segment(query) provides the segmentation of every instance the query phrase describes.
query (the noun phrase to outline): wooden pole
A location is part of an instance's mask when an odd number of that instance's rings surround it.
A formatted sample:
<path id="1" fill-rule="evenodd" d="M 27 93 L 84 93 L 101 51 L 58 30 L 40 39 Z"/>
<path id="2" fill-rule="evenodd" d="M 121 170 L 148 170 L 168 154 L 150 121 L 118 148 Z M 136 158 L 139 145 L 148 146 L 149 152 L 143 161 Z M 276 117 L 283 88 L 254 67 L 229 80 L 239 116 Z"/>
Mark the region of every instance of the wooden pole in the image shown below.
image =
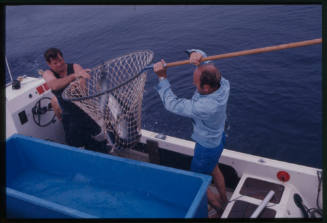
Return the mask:
<path id="1" fill-rule="evenodd" d="M 304 41 L 290 43 L 278 45 L 266 47 L 240 51 L 229 53 L 222 54 L 218 55 L 209 56 L 205 58 L 202 59 L 201 62 L 209 60 L 215 60 L 234 57 L 248 55 L 262 53 L 280 50 L 298 47 L 300 47 L 317 44 L 322 43 L 322 38 L 317 38 L 319 39 L 315 39 Z M 166 67 L 173 67 L 182 65 L 189 64 L 189 60 L 182 60 L 184 61 L 179 61 L 168 63 L 167 62 Z"/>

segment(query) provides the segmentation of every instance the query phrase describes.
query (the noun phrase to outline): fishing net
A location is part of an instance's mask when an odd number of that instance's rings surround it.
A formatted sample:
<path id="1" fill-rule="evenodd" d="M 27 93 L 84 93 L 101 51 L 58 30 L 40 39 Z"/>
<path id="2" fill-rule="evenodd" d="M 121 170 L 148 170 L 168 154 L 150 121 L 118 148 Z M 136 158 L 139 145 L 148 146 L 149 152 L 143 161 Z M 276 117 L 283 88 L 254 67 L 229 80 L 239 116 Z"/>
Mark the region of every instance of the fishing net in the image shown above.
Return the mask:
<path id="1" fill-rule="evenodd" d="M 88 114 L 102 129 L 106 133 L 107 139 L 111 141 L 116 149 L 129 149 L 134 147 L 138 142 L 140 137 L 141 123 L 141 113 L 144 88 L 147 72 L 146 66 L 153 60 L 153 52 L 148 49 L 143 51 L 139 51 L 110 60 L 102 64 L 97 66 L 90 71 L 91 79 L 77 79 L 69 84 L 62 93 L 62 97 L 66 100 L 71 101 Z"/>

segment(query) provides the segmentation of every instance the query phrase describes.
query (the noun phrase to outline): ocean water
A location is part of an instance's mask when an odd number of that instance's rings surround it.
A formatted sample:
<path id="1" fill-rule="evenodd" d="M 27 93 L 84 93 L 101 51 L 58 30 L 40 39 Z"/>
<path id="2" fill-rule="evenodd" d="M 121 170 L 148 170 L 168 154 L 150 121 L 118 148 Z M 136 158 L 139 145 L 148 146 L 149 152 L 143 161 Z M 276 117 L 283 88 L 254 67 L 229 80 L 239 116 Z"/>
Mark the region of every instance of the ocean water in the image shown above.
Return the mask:
<path id="1" fill-rule="evenodd" d="M 100 5 L 85 5 L 47 6 L 32 5 L 28 6 L 6 6 L 6 53 L 14 78 L 21 75 L 38 76 L 37 70 L 48 68 L 42 56 L 48 47 L 59 47 L 63 52 L 66 62 L 78 63 L 87 68 L 91 68 L 109 59 L 142 49 L 150 49 L 155 53 L 154 62 L 164 59 L 169 62 L 187 59 L 184 50 L 192 48 L 202 49 L 209 55 L 213 55 L 318 38 L 322 37 L 322 7 L 318 5 L 163 5 L 126 5 L 122 6 Z M 226 134 L 227 139 L 225 148 L 279 160 L 322 168 L 322 77 L 321 70 L 322 44 L 310 46 L 226 59 L 215 61 L 223 76 L 230 81 L 231 89 L 227 112 Z M 142 128 L 172 136 L 189 139 L 192 132 L 191 120 L 172 114 L 165 110 L 159 97 L 154 88 L 158 82 L 155 73 L 149 73 L 145 88 L 142 111 Z M 186 65 L 168 69 L 168 77 L 177 96 L 191 99 L 195 89 L 192 83 L 193 65 Z M 11 79 L 6 72 L 6 83 Z"/>

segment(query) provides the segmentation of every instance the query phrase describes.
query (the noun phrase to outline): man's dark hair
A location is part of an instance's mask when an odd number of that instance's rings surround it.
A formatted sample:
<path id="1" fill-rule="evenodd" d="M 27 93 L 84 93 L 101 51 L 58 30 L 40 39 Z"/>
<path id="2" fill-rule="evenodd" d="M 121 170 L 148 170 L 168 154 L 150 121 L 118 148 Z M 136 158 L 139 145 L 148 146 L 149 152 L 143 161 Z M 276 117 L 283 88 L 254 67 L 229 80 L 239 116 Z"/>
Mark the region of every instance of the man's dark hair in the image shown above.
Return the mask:
<path id="1" fill-rule="evenodd" d="M 200 85 L 202 89 L 205 84 L 206 84 L 210 86 L 210 87 L 214 89 L 218 89 L 220 87 L 221 75 L 217 68 L 216 71 L 215 71 L 211 69 L 206 69 L 202 71 L 200 78 Z"/>
<path id="2" fill-rule="evenodd" d="M 44 56 L 45 59 L 49 64 L 51 59 L 57 59 L 58 57 L 58 53 L 62 58 L 63 56 L 63 55 L 61 51 L 59 49 L 55 48 L 49 48 L 49 49 L 45 51 Z"/>

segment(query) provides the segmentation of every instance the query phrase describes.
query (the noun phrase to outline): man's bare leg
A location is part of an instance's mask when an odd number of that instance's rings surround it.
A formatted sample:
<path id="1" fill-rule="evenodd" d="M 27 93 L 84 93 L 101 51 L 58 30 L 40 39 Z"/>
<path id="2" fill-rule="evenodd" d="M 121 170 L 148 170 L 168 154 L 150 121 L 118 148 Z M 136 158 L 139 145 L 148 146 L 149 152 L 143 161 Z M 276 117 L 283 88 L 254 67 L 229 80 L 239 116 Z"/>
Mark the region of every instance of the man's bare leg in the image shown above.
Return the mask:
<path id="1" fill-rule="evenodd" d="M 214 183 L 219 193 L 219 198 L 220 206 L 223 207 L 227 204 L 226 188 L 225 183 L 224 177 L 217 164 L 211 174 L 213 178 Z"/>

